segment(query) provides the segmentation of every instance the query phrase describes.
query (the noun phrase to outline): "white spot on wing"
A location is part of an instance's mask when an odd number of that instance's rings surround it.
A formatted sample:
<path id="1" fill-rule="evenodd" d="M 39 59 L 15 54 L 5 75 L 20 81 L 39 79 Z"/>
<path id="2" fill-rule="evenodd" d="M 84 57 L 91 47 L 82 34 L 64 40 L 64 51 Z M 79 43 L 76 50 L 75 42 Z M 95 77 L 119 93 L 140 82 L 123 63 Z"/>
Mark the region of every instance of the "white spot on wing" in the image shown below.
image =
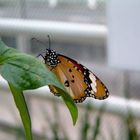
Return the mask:
<path id="1" fill-rule="evenodd" d="M 97 86 L 96 81 L 96 77 L 91 73 L 90 72 L 89 77 L 92 82 L 91 84 L 90 84 L 94 92 L 97 92 L 96 84 Z"/>

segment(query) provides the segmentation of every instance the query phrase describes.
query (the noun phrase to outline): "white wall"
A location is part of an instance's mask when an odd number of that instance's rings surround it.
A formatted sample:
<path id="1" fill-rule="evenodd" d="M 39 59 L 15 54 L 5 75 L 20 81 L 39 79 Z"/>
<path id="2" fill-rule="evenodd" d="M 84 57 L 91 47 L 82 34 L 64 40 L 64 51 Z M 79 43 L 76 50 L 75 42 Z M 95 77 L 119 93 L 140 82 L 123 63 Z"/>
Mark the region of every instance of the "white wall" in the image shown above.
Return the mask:
<path id="1" fill-rule="evenodd" d="M 108 0 L 107 10 L 108 22 L 108 28 L 109 32 L 108 37 L 108 59 L 109 65 L 115 67 L 123 69 L 134 70 L 140 70 L 140 0 L 134 0 L 136 1 L 130 0 Z"/>

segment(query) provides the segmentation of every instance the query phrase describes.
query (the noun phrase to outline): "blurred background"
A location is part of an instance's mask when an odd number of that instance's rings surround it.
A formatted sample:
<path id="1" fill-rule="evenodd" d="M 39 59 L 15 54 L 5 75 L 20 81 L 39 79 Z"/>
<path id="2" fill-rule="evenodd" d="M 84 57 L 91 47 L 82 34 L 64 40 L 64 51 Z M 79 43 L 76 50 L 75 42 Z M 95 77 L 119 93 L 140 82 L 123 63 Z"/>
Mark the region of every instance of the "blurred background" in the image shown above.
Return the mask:
<path id="1" fill-rule="evenodd" d="M 46 87 L 31 91 L 27 91 L 26 98 L 30 112 L 33 128 L 34 140 L 119 140 L 139 140 L 140 138 L 140 86 L 140 54 L 140 43 L 139 39 L 140 33 L 140 18 L 139 14 L 140 10 L 140 0 L 131 1 L 131 0 L 118 1 L 108 0 L 53 0 L 0 0 L 0 36 L 3 42 L 10 47 L 16 48 L 20 51 L 36 56 L 44 51 L 48 46 L 48 40 L 47 35 L 50 35 L 51 39 L 51 48 L 56 50 L 59 53 L 75 59 L 93 71 L 105 84 L 108 88 L 110 92 L 109 98 L 104 101 L 98 101 L 94 99 L 88 99 L 83 103 L 78 105 L 79 111 L 79 118 L 76 126 L 73 126 L 68 110 L 61 99 L 53 96 Z M 2 77 L 0 77 L 0 140 L 13 140 L 23 140 L 25 139 L 20 118 L 12 97 L 6 83 Z M 38 39 L 46 44 L 46 46 L 32 39 L 34 37 Z"/>

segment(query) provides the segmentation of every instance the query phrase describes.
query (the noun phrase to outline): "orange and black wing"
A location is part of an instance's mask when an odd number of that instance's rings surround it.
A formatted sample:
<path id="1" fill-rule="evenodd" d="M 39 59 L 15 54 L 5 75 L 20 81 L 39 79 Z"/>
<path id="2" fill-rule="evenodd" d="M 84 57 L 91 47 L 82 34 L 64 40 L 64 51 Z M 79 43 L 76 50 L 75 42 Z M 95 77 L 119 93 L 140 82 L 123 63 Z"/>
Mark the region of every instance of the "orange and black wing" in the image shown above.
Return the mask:
<path id="1" fill-rule="evenodd" d="M 97 99 L 104 99 L 108 97 L 108 91 L 104 84 L 101 81 L 101 80 L 85 67 L 83 65 L 79 64 L 74 60 L 65 56 L 59 54 L 58 57 L 59 62 L 56 66 L 52 68 L 53 67 L 48 66 L 51 71 L 57 76 L 60 81 L 65 87 L 67 91 L 75 102 L 77 103 L 79 102 L 83 102 L 86 98 L 87 97 L 93 97 Z M 49 87 L 50 89 L 54 94 L 59 96 L 59 94 L 55 86 L 50 85 Z"/>

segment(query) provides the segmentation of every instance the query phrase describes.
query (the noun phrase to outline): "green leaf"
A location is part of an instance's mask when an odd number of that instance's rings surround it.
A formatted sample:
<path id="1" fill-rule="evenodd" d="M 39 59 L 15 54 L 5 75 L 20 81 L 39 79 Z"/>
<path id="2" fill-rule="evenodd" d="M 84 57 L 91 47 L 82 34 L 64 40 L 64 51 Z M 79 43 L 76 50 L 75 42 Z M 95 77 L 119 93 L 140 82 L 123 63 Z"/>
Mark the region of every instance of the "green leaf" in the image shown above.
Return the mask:
<path id="1" fill-rule="evenodd" d="M 63 90 L 59 88 L 56 89 L 60 92 L 58 93 L 61 93 L 61 95 L 70 112 L 72 117 L 73 123 L 73 125 L 75 125 L 78 117 L 78 110 L 75 104 L 70 96 L 70 95 L 65 93 L 64 90 Z"/>
<path id="2" fill-rule="evenodd" d="M 63 87 L 60 83 L 55 75 L 48 69 L 47 69 L 45 65 L 38 60 L 31 56 L 26 54 L 17 52 L 17 50 L 7 47 L 3 48 L 3 46 L 1 49 L 1 43 L 0 45 L 0 64 L 2 64 L 2 66 L 0 70 L 1 75 L 9 82 L 13 84 L 16 88 L 22 91 L 25 90 L 30 89 L 34 89 L 38 88 L 42 86 L 49 85 L 55 85 L 63 89 Z"/>
<path id="3" fill-rule="evenodd" d="M 23 125 L 25 129 L 26 139 L 28 140 L 32 140 L 31 124 L 30 116 L 28 110 L 24 96 L 22 92 L 22 91 L 17 90 L 13 85 L 9 83 L 9 86 L 12 92 L 14 99 L 16 105 L 19 111 L 23 124 Z"/>
<path id="4" fill-rule="evenodd" d="M 12 48 L 7 47 L 5 44 L 0 41 L 0 72 L 3 77 L 12 85 L 14 86 L 16 90 L 21 91 L 32 89 L 34 89 L 47 85 L 53 85 L 57 87 L 58 87 L 59 90 L 61 95 L 71 114 L 73 120 L 73 124 L 75 124 L 78 116 L 78 112 L 77 108 L 75 104 L 69 95 L 65 90 L 65 89 L 54 74 L 41 62 L 37 59 L 32 56 L 22 53 L 21 53 L 16 50 Z"/>

